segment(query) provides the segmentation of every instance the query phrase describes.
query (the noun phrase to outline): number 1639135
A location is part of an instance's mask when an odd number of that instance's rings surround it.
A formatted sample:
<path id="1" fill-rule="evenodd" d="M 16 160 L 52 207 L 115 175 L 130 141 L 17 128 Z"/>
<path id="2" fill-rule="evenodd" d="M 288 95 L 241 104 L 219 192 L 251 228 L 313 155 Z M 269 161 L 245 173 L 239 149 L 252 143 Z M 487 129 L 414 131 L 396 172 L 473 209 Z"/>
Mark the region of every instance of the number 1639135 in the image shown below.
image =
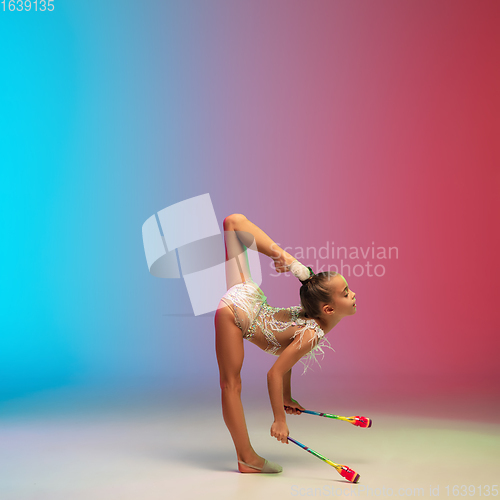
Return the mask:
<path id="1" fill-rule="evenodd" d="M 31 10 L 43 12 L 44 11 L 49 11 L 49 12 L 54 10 L 54 0 L 0 0 L 0 9 L 5 12 L 6 11 L 29 11 Z"/>

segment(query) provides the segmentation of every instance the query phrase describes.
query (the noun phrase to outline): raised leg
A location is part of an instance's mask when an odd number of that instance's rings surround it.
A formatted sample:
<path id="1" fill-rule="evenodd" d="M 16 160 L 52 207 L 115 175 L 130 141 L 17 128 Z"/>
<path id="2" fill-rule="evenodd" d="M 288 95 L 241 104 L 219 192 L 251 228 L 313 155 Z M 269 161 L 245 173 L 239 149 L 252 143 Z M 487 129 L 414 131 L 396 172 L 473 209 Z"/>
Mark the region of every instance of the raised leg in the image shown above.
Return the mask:
<path id="1" fill-rule="evenodd" d="M 241 214 L 233 214 L 225 218 L 224 223 L 226 254 L 226 276 L 228 289 L 236 284 L 244 281 L 250 277 L 250 271 L 247 260 L 246 249 L 255 243 L 258 251 L 269 257 L 273 258 L 277 271 L 282 272 L 286 271 L 286 266 L 291 263 L 295 258 L 279 247 L 267 234 Z"/>
<path id="2" fill-rule="evenodd" d="M 245 420 L 241 397 L 241 379 L 240 374 L 244 356 L 244 350 L 242 332 L 234 323 L 234 315 L 228 307 L 224 307 L 216 311 L 215 319 L 216 339 L 216 351 L 220 374 L 221 397 L 223 417 L 234 443 L 236 449 L 237 459 L 257 467 L 263 467 L 264 459 L 255 452 L 251 445 Z M 257 470 L 238 464 L 240 472 L 257 472 Z"/>

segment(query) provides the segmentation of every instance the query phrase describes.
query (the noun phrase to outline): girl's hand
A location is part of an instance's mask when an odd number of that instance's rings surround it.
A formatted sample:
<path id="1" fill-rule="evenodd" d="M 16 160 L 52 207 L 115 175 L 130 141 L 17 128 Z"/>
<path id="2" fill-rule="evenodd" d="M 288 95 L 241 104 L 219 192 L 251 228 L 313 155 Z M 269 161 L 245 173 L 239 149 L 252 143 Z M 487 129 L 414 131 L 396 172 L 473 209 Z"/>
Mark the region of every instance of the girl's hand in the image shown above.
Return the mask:
<path id="1" fill-rule="evenodd" d="M 271 436 L 276 437 L 277 440 L 283 443 L 288 444 L 288 440 L 289 430 L 287 425 L 285 421 L 281 422 L 274 421 L 271 427 Z"/>
<path id="2" fill-rule="evenodd" d="M 284 404 L 285 410 L 287 414 L 300 415 L 305 408 L 296 401 L 290 398 L 290 399 L 284 401 Z"/>

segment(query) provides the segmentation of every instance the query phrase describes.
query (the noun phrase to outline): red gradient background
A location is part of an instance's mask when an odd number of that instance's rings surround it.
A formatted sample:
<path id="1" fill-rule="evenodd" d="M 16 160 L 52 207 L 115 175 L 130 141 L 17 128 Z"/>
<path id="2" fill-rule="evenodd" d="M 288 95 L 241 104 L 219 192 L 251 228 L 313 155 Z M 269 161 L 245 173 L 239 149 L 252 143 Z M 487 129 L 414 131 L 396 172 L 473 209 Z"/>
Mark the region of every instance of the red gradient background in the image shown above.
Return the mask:
<path id="1" fill-rule="evenodd" d="M 357 315 L 343 320 L 328 336 L 337 353 L 328 352 L 322 369 L 301 378 L 318 387 L 325 375 L 339 389 L 356 378 L 355 390 L 367 384 L 380 388 L 412 386 L 430 392 L 498 387 L 499 323 L 497 317 L 500 170 L 499 129 L 500 48 L 499 37 L 500 4 L 496 2 L 365 1 L 355 2 L 277 2 L 219 3 L 220 10 L 209 14 L 213 19 L 201 28 L 202 44 L 193 46 L 191 54 L 203 65 L 197 81 L 203 83 L 197 102 L 193 103 L 200 117 L 193 131 L 193 154 L 206 168 L 199 169 L 188 193 L 194 195 L 209 191 L 220 219 L 231 213 L 243 213 L 283 246 L 320 248 L 328 242 L 341 247 L 398 247 L 398 259 L 374 262 L 385 266 L 384 277 L 345 276 L 358 298 Z M 285 306 L 297 303 L 298 285 L 293 278 L 274 278 L 266 260 L 263 287 L 271 305 Z M 249 384 L 257 364 L 269 365 L 274 360 L 247 347 Z M 365 265 L 365 260 L 347 262 Z"/>

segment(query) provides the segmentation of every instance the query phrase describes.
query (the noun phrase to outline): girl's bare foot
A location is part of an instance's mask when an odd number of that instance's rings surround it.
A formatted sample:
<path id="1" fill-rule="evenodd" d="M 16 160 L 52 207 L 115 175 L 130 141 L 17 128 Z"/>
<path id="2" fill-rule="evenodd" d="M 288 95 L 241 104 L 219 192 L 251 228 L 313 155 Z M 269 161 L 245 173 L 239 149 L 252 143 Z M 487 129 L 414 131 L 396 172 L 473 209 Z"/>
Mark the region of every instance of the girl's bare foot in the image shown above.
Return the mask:
<path id="1" fill-rule="evenodd" d="M 276 271 L 280 273 L 286 272 L 289 270 L 288 267 L 294 260 L 296 260 L 292 255 L 285 251 L 281 251 L 278 256 L 272 258 L 274 259 Z"/>

